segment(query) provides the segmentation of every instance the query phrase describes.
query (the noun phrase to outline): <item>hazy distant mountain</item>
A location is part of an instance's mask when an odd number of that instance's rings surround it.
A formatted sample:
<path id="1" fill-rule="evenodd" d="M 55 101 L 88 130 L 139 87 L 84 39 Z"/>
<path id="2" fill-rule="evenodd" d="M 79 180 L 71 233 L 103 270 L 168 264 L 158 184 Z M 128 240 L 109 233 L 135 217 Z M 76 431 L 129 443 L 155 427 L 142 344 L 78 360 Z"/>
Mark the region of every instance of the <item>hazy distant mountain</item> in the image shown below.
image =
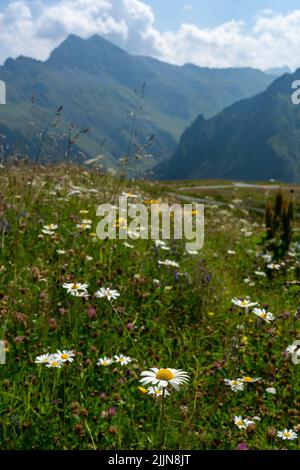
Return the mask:
<path id="1" fill-rule="evenodd" d="M 59 106 L 64 105 L 57 128 L 49 127 L 51 133 L 40 152 L 44 159 L 61 159 L 67 146 L 65 135 L 60 139 L 54 150 L 54 141 L 58 141 L 58 135 L 66 134 L 70 123 L 76 124 L 79 130 L 92 127 L 93 131 L 81 136 L 76 148 L 91 158 L 100 153 L 108 158 L 108 164 L 114 166 L 115 162 L 129 152 L 132 158 L 135 149 L 127 143 L 132 139 L 144 144 L 155 133 L 152 147 L 147 148 L 146 154 L 153 153 L 158 157 L 148 162 L 147 168 L 172 154 L 183 130 L 201 113 L 206 117 L 210 117 L 225 107 L 242 98 L 250 96 L 266 88 L 274 77 L 255 69 L 216 69 L 200 68 L 190 64 L 181 67 L 169 64 L 147 57 L 133 56 L 99 36 L 94 36 L 86 40 L 71 35 L 54 51 L 46 62 L 23 57 L 14 60 L 8 59 L 0 69 L 0 79 L 7 83 L 7 105 L 1 107 L 0 133 L 7 136 L 6 142 L 12 149 L 17 144 L 20 151 L 26 150 L 33 158 L 40 143 L 38 137 L 45 127 L 48 118 Z M 134 126 L 132 117 L 140 104 L 143 108 L 143 113 L 138 115 Z M 138 94 L 145 82 L 145 97 L 138 103 Z M 30 102 L 33 95 L 34 103 Z"/>
<path id="2" fill-rule="evenodd" d="M 288 66 L 284 66 L 282 67 L 278 67 L 270 68 L 266 70 L 265 69 L 265 73 L 272 74 L 270 75 L 276 76 L 280 76 L 286 73 L 292 73 L 292 71 Z"/>
<path id="3" fill-rule="evenodd" d="M 169 179 L 202 178 L 216 178 L 254 180 L 264 180 L 272 178 L 277 180 L 299 182 L 300 178 L 300 105 L 294 105 L 291 101 L 292 90 L 291 85 L 293 81 L 300 78 L 300 69 L 291 75 L 286 74 L 276 80 L 263 92 L 253 97 L 238 102 L 224 110 L 209 120 L 205 120 L 203 116 L 199 116 L 194 122 L 183 134 L 175 154 L 164 168 L 160 168 L 163 177 Z"/>

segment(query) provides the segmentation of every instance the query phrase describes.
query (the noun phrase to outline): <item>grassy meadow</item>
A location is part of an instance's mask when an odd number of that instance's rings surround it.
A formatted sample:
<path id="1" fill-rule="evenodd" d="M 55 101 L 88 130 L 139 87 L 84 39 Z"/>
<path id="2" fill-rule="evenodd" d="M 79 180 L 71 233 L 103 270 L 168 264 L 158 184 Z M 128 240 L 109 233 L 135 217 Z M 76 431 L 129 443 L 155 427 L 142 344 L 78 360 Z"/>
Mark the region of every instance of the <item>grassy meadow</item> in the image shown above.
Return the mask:
<path id="1" fill-rule="evenodd" d="M 299 338 L 299 320 L 296 313 L 299 306 L 298 287 L 286 283 L 300 280 L 300 227 L 297 215 L 300 208 L 300 187 L 281 185 L 284 197 L 293 198 L 295 215 L 289 247 L 283 252 L 276 250 L 282 241 L 267 240 L 264 216 L 265 205 L 275 199 L 275 189 L 239 188 L 228 182 L 133 182 L 74 167 L 67 172 L 65 166 L 33 167 L 20 165 L 0 169 L 0 336 L 5 344 L 6 364 L 0 364 L 0 449 L 90 449 L 231 449 L 299 449 L 299 371 L 296 354 L 285 350 Z M 127 192 L 128 202 L 179 202 L 182 195 L 207 199 L 205 206 L 205 243 L 199 253 L 187 253 L 184 240 L 169 240 L 158 246 L 151 240 L 98 240 L 95 231 L 100 218 L 96 216 L 97 206 L 102 203 L 117 204 L 119 195 Z M 190 377 L 176 390 L 168 383 L 167 392 L 149 394 L 150 384 L 141 384 L 141 373 L 155 367 L 159 369 L 183 369 Z M 71 352 L 70 361 L 37 363 L 37 357 L 65 350 Z M 72 295 L 63 284 L 88 284 L 81 296 Z M 114 299 L 96 296 L 96 292 L 108 287 L 120 294 Z M 253 312 L 255 307 L 273 314 L 265 318 Z M 205 189 L 198 186 L 228 184 L 228 188 Z M 244 299 L 256 304 L 246 309 Z M 166 265 L 158 262 L 166 260 L 174 262 Z"/>

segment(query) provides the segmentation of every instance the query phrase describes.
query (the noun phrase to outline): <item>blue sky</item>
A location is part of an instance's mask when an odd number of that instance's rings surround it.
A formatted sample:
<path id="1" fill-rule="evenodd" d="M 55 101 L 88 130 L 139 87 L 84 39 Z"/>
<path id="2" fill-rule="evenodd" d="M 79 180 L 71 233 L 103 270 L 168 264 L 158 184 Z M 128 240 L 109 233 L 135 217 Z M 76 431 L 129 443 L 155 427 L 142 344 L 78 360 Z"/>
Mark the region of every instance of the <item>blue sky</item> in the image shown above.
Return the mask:
<path id="1" fill-rule="evenodd" d="M 183 22 L 192 22 L 201 27 L 212 27 L 232 19 L 248 21 L 251 22 L 258 12 L 265 9 L 271 9 L 275 12 L 282 13 L 286 13 L 294 9 L 298 9 L 300 6 L 299 0 L 147 0 L 146 2 L 151 6 L 156 14 L 157 27 L 160 29 L 170 29 L 177 28 Z M 191 6 L 191 9 L 184 10 L 185 5 Z M 172 4 L 172 13 L 170 16 L 170 7 Z"/>
<path id="2" fill-rule="evenodd" d="M 0 64 L 8 57 L 23 55 L 43 60 L 70 34 L 76 34 L 84 38 L 98 33 L 131 53 L 152 56 L 162 60 L 180 65 L 189 62 L 202 66 L 215 67 L 240 67 L 249 66 L 264 69 L 288 65 L 292 69 L 300 67 L 300 0 L 42 0 L 0 0 Z"/>

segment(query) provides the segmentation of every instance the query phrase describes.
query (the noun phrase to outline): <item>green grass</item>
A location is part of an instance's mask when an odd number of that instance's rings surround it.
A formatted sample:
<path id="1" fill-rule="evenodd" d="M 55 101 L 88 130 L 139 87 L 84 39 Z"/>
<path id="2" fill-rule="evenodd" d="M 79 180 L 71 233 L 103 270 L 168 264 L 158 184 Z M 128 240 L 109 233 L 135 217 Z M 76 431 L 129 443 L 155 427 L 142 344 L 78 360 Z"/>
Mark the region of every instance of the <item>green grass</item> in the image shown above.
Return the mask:
<path id="1" fill-rule="evenodd" d="M 231 206 L 227 208 L 214 206 L 205 208 L 205 244 L 197 256 L 186 254 L 183 241 L 168 242 L 171 251 L 156 251 L 152 240 L 127 240 L 134 248 L 127 248 L 121 240 L 101 241 L 91 234 L 97 227 L 96 207 L 103 202 L 115 203 L 120 192 L 131 190 L 139 195 L 139 200 L 157 198 L 168 199 L 162 185 L 144 182 L 132 184 L 73 167 L 69 176 L 63 167 L 37 168 L 32 188 L 28 182 L 32 169 L 24 167 L 1 169 L 0 221 L 10 223 L 7 231 L 2 230 L 0 242 L 0 304 L 1 334 L 7 345 L 6 364 L 0 366 L 0 449 L 236 449 L 239 443 L 246 443 L 250 449 L 298 449 L 300 440 L 284 441 L 275 436 L 277 431 L 299 426 L 299 365 L 292 364 L 291 357 L 282 353 L 299 335 L 299 322 L 292 321 L 299 299 L 284 288 L 285 281 L 299 278 L 299 252 L 287 259 L 285 268 L 264 278 L 253 273 L 264 263 L 255 253 L 262 248 L 264 234 L 263 217 Z M 190 381 L 177 392 L 171 389 L 162 410 L 162 401 L 139 391 L 140 373 L 152 367 L 184 369 L 190 376 Z M 74 362 L 57 369 L 34 363 L 36 356 L 59 349 L 76 350 Z M 272 325 L 259 320 L 254 314 L 233 306 L 231 298 L 248 296 L 274 314 L 277 319 Z M 224 378 L 233 379 L 248 375 L 262 379 L 247 386 L 244 391 L 234 392 L 224 384 Z M 88 283 L 89 299 L 72 297 L 62 286 L 64 282 Z M 105 367 L 96 366 L 99 357 L 124 354 L 134 359 L 125 367 L 115 364 Z M 94 293 L 104 285 L 120 291 L 120 297 L 111 304 L 106 300 L 94 298 Z M 256 415 L 262 419 L 246 430 L 241 430 L 232 422 L 235 415 L 251 419 Z M 174 268 L 158 267 L 158 258 L 178 261 L 182 275 L 177 276 Z M 42 226 L 51 223 L 59 225 L 55 236 L 41 235 Z M 92 230 L 81 231 L 75 226 L 84 218 L 92 218 Z M 258 206 L 264 205 L 264 194 L 254 190 L 252 195 Z M 83 189 L 79 194 L 69 195 L 72 184 Z M 277 395 L 266 394 L 266 387 L 276 387 Z M 233 194 L 224 192 L 222 197 L 230 203 Z M 82 209 L 89 211 L 87 215 L 79 214 Z M 159 288 L 152 280 L 160 280 Z M 59 256 L 58 249 L 67 252 Z"/>

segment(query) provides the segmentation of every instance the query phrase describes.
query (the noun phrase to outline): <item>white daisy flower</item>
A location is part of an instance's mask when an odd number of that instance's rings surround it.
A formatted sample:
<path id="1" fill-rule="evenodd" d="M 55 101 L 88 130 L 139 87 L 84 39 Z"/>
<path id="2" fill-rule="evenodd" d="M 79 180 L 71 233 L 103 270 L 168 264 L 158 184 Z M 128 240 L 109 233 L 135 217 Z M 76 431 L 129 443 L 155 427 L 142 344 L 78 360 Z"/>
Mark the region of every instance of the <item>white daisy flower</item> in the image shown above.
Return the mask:
<path id="1" fill-rule="evenodd" d="M 257 276 L 266 277 L 266 273 L 263 271 L 254 271 L 254 272 Z"/>
<path id="2" fill-rule="evenodd" d="M 148 390 L 148 394 L 150 395 L 154 395 L 156 397 L 165 397 L 170 395 L 170 394 L 165 388 L 163 389 L 156 386 L 152 387 L 149 387 Z"/>
<path id="3" fill-rule="evenodd" d="M 249 376 L 245 376 L 240 379 L 240 380 L 245 383 L 253 383 L 263 379 L 259 378 L 253 378 Z"/>
<path id="4" fill-rule="evenodd" d="M 268 265 L 267 263 L 267 268 L 271 270 L 278 270 L 276 271 L 280 270 L 281 266 L 280 264 L 274 263 L 269 263 Z"/>
<path id="5" fill-rule="evenodd" d="M 295 340 L 292 344 L 287 347 L 286 352 L 290 353 L 292 356 L 292 361 L 295 365 L 300 363 L 300 340 Z"/>
<path id="6" fill-rule="evenodd" d="M 132 360 L 129 356 L 125 356 L 122 354 L 118 355 L 116 355 L 114 356 L 115 362 L 120 364 L 120 365 L 124 366 L 131 362 Z"/>
<path id="7" fill-rule="evenodd" d="M 62 255 L 66 254 L 66 251 L 64 250 L 59 249 L 55 251 L 58 253 L 56 254 Z"/>
<path id="8" fill-rule="evenodd" d="M 250 300 L 246 299 L 241 300 L 236 298 L 234 298 L 231 300 L 233 304 L 237 306 L 242 308 L 249 309 L 249 308 L 258 304 L 257 302 L 250 302 Z"/>
<path id="9" fill-rule="evenodd" d="M 155 385 L 159 388 L 167 387 L 170 384 L 175 390 L 179 390 L 181 384 L 184 384 L 188 382 L 189 378 L 188 373 L 180 369 L 165 368 L 161 369 L 156 368 L 152 368 L 148 371 L 144 371 L 141 373 L 142 379 L 139 380 L 143 385 L 150 384 Z"/>
<path id="10" fill-rule="evenodd" d="M 49 363 L 50 359 L 53 356 L 50 354 L 44 354 L 37 356 L 35 360 L 35 363 L 41 364 L 45 364 Z"/>
<path id="11" fill-rule="evenodd" d="M 74 283 L 65 283 L 61 286 L 66 289 L 67 289 L 68 293 L 69 293 L 74 296 L 79 297 L 87 296 L 88 294 L 87 290 L 88 286 L 88 284 Z"/>
<path id="12" fill-rule="evenodd" d="M 239 378 L 238 379 L 234 379 L 232 380 L 228 379 L 224 379 L 225 384 L 231 387 L 231 390 L 235 392 L 239 391 L 243 391 L 245 387 L 245 385 L 243 381 Z"/>
<path id="13" fill-rule="evenodd" d="M 57 224 L 52 224 L 48 225 L 44 225 L 43 228 L 43 229 L 47 231 L 52 231 L 50 232 L 57 230 L 58 226 Z"/>
<path id="14" fill-rule="evenodd" d="M 243 419 L 242 416 L 234 416 L 234 424 L 240 429 L 247 429 L 247 428 L 250 424 L 254 424 L 254 422 L 250 420 L 246 419 Z"/>
<path id="15" fill-rule="evenodd" d="M 63 362 L 60 359 L 56 354 L 53 354 L 49 356 L 49 361 L 46 365 L 46 367 L 51 368 L 61 368 Z"/>
<path id="16" fill-rule="evenodd" d="M 285 429 L 282 431 L 278 431 L 277 434 L 278 437 L 284 440 L 293 440 L 297 439 L 298 436 L 296 432 L 295 432 L 291 429 L 289 430 Z"/>
<path id="17" fill-rule="evenodd" d="M 120 295 L 118 291 L 109 288 L 101 287 L 95 294 L 95 296 L 98 298 L 107 298 L 108 301 L 112 300 L 116 300 Z"/>
<path id="18" fill-rule="evenodd" d="M 276 395 L 276 392 L 277 394 L 276 388 L 272 387 L 268 387 L 267 389 L 266 387 L 266 392 L 270 394 Z"/>
<path id="19" fill-rule="evenodd" d="M 75 353 L 71 350 L 66 350 L 60 351 L 62 350 L 57 350 L 56 356 L 58 357 L 61 362 L 72 362 L 74 361 Z"/>
<path id="20" fill-rule="evenodd" d="M 253 312 L 254 314 L 258 316 L 264 320 L 268 323 L 270 323 L 276 319 L 274 315 L 272 313 L 268 312 L 267 313 L 265 309 L 255 308 L 254 307 Z"/>
<path id="21" fill-rule="evenodd" d="M 110 365 L 114 362 L 113 359 L 109 358 L 105 356 L 106 357 L 100 358 L 99 359 L 97 363 L 98 366 L 103 366 L 105 367 Z"/>
<path id="22" fill-rule="evenodd" d="M 179 264 L 176 262 L 175 261 L 166 259 L 165 261 L 158 260 L 158 264 L 161 265 L 171 266 L 177 268 L 179 268 Z"/>

